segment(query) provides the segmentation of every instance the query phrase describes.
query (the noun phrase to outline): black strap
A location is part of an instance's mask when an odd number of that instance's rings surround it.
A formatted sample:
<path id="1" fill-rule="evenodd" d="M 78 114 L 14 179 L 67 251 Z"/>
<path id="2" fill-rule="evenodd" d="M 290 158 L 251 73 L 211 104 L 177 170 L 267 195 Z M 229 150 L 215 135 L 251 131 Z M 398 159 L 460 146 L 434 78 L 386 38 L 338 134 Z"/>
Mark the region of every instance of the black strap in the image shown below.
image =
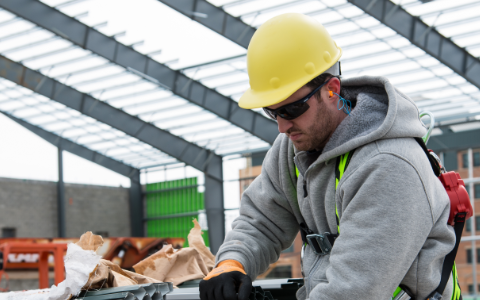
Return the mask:
<path id="1" fill-rule="evenodd" d="M 439 285 L 436 290 L 432 292 L 428 298 L 433 298 L 435 294 L 439 295 L 443 295 L 444 290 L 452 272 L 456 256 L 460 242 L 463 230 L 465 223 L 466 213 L 460 213 L 455 216 L 455 222 L 454 229 L 456 237 L 456 241 L 454 249 L 446 256 L 442 267 L 441 280 Z M 431 155 L 422 138 L 415 138 L 415 139 L 424 151 L 428 158 L 431 165 L 433 171 L 437 178 L 441 175 L 440 166 L 435 158 Z M 454 277 L 453 280 L 457 280 Z"/>
<path id="2" fill-rule="evenodd" d="M 439 177 L 441 173 L 441 170 L 439 165 L 437 161 L 430 153 L 425 143 L 422 138 L 414 137 L 416 138 L 414 138 L 421 147 L 427 156 L 428 159 L 430 163 L 434 173 L 436 177 Z"/>
<path id="3" fill-rule="evenodd" d="M 310 234 L 313 234 L 314 232 L 308 228 L 308 227 L 305 223 L 301 223 L 300 225 L 300 229 L 301 237 L 304 245 L 308 243 L 306 236 Z"/>
<path id="4" fill-rule="evenodd" d="M 453 267 L 455 259 L 461 239 L 462 234 L 465 223 L 466 213 L 459 213 L 455 218 L 455 222 L 454 229 L 456 237 L 455 247 L 445 258 L 443 265 L 442 270 L 441 280 L 439 285 L 436 290 L 432 292 L 432 296 L 436 291 L 441 295 L 443 294 L 444 290 L 452 272 Z M 454 277 L 453 280 L 457 280 Z"/>

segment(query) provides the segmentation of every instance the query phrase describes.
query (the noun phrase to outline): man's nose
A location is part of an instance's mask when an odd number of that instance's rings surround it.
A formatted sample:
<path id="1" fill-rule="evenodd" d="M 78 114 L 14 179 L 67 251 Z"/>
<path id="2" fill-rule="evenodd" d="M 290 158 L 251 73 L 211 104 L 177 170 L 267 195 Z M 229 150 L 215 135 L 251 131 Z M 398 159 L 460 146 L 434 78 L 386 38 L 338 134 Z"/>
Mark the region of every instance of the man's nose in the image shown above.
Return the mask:
<path id="1" fill-rule="evenodd" d="M 284 119 L 279 116 L 277 116 L 277 118 L 278 128 L 280 133 L 284 133 L 293 126 L 293 122 Z"/>

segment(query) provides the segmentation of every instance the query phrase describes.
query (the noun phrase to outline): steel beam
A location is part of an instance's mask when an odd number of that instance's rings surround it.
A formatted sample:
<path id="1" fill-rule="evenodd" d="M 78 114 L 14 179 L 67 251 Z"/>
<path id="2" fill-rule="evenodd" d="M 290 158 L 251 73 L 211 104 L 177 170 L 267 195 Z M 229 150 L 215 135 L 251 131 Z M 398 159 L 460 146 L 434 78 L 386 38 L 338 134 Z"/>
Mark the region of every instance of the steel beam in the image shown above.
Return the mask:
<path id="1" fill-rule="evenodd" d="M 83 114 L 119 130 L 183 162 L 219 180 L 223 180 L 222 158 L 211 151 L 191 143 L 123 111 L 113 107 L 106 103 L 98 100 L 87 94 L 78 91 L 40 73 L 26 67 L 5 57 L 0 56 L 0 76 L 15 83 L 62 104 Z"/>
<path id="2" fill-rule="evenodd" d="M 225 216 L 224 212 L 223 189 L 223 181 L 220 181 L 207 175 L 205 177 L 205 189 L 204 202 L 207 219 L 208 229 L 209 235 L 210 249 L 215 255 L 224 240 L 225 234 Z"/>
<path id="3" fill-rule="evenodd" d="M 36 0 L 0 0 L 0 6 L 14 14 L 50 31 L 55 34 L 116 64 L 143 74 L 157 81 L 159 86 L 166 87 L 175 94 L 211 112 L 267 142 L 272 145 L 278 133 L 277 124 L 272 120 L 268 119 L 260 114 L 250 110 L 240 109 L 235 101 L 206 86 L 201 83 L 186 76 L 179 71 L 175 71 L 151 58 L 136 51 L 131 47 L 124 45 L 75 19 L 66 15 L 55 9 Z M 227 19 L 228 31 L 235 30 L 231 34 L 237 36 L 244 35 L 243 40 L 249 41 L 253 32 L 237 32 L 233 24 L 238 24 L 239 20 L 232 17 Z M 207 23 L 215 19 L 214 15 L 210 13 Z M 183 3 L 188 1 L 174 1 Z M 195 9 L 202 9 L 200 5 Z M 224 12 L 220 17 L 224 18 Z"/>
<path id="4" fill-rule="evenodd" d="M 454 132 L 448 129 L 442 127 L 443 134 L 435 136 L 430 137 L 428 144 L 428 148 L 433 150 L 438 153 L 448 151 L 460 150 L 464 150 L 470 148 L 480 148 L 480 129 L 463 131 L 459 132 Z"/>
<path id="5" fill-rule="evenodd" d="M 66 237 L 66 216 L 65 193 L 65 187 L 63 179 L 63 150 L 60 144 L 57 149 L 58 149 L 58 171 L 57 194 L 57 221 L 58 237 L 62 238 Z"/>
<path id="6" fill-rule="evenodd" d="M 172 8 L 212 30 L 220 34 L 241 46 L 248 48 L 249 43 L 256 29 L 244 23 L 240 18 L 232 16 L 224 11 L 223 9 L 215 6 L 204 0 L 184 0 L 180 1 L 176 0 L 159 0 L 159 1 Z"/>
<path id="7" fill-rule="evenodd" d="M 480 89 L 480 60 L 470 54 L 467 50 L 456 45 L 451 39 L 447 38 L 438 32 L 435 28 L 430 26 L 423 22 L 420 18 L 413 16 L 401 7 L 389 0 L 347 0 L 395 31 L 400 35 L 408 39 L 414 45 L 418 47 L 450 68 L 455 72 Z"/>

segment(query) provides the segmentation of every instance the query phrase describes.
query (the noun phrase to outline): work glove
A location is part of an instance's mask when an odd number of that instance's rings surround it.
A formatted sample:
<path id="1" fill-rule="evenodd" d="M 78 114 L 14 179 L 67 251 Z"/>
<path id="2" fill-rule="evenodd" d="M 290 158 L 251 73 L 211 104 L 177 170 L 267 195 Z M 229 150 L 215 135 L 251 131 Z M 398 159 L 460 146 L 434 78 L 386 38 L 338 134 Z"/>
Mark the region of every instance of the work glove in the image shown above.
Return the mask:
<path id="1" fill-rule="evenodd" d="M 200 300 L 248 300 L 250 294 L 252 289 L 252 282 L 250 277 L 246 273 L 240 263 L 234 260 L 226 260 L 219 263 L 199 284 L 200 294 Z"/>

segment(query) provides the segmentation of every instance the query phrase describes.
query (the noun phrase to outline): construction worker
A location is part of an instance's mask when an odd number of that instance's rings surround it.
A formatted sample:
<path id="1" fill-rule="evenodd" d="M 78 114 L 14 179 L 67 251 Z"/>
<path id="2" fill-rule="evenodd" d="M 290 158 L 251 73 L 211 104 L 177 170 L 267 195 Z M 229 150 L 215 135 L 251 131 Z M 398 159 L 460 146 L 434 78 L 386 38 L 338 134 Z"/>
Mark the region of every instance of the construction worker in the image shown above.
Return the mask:
<path id="1" fill-rule="evenodd" d="M 289 247 L 301 229 L 305 243 L 302 264 L 305 284 L 297 292 L 297 299 L 355 299 L 384 300 L 394 298 L 399 288 L 415 299 L 425 299 L 439 286 L 444 258 L 455 246 L 455 233 L 448 225 L 449 199 L 444 188 L 435 176 L 425 153 L 415 139 L 424 136 L 426 132 L 415 103 L 391 84 L 386 78 L 365 76 L 340 80 L 340 57 L 342 52 L 322 25 L 311 17 L 300 14 L 290 13 L 275 17 L 262 25 L 255 33 L 248 48 L 247 59 L 250 87 L 239 100 L 240 107 L 249 109 L 262 107 L 267 115 L 278 122 L 279 135 L 264 159 L 262 172 L 242 195 L 240 213 L 216 256 L 217 266 L 200 284 L 201 300 L 247 300 L 253 280 L 279 258 L 281 251 Z M 459 290 L 454 290 L 456 281 L 451 275 L 442 299 L 459 299 Z"/>

